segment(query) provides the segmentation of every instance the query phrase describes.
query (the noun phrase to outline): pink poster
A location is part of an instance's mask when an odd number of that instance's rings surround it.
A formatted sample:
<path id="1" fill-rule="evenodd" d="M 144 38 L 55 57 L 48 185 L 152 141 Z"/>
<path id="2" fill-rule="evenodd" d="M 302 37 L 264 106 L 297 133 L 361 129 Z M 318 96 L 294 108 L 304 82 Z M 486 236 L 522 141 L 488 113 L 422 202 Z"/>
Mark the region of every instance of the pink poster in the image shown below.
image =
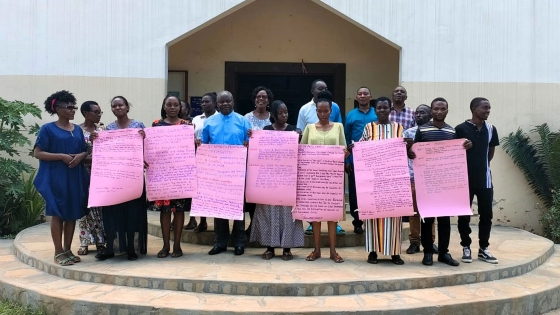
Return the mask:
<path id="1" fill-rule="evenodd" d="M 243 146 L 231 145 L 225 145 L 203 144 L 198 148 L 196 154 L 198 195 L 192 199 L 192 203 L 191 216 L 199 216 L 238 220 L 242 220 L 244 215 L 243 211 L 247 153 L 247 148 Z"/>
<path id="2" fill-rule="evenodd" d="M 344 146 L 324 145 L 299 145 L 298 160 L 298 169 L 297 188 L 296 205 L 293 211 L 293 218 L 308 221 L 337 221 L 343 219 L 344 203 Z"/>
<path id="3" fill-rule="evenodd" d="M 297 175 L 298 155 L 298 146 L 299 134 L 295 132 L 287 132 L 263 130 L 254 130 L 252 136 L 249 141 L 246 188 L 246 198 L 247 202 L 270 205 L 274 205 L 295 206 L 296 202 Z"/>
<path id="4" fill-rule="evenodd" d="M 146 183 L 147 197 L 149 201 L 160 200 L 169 200 L 195 197 L 197 189 L 196 176 L 196 166 L 194 136 L 194 130 L 193 126 L 187 125 L 175 125 L 177 126 L 155 127 L 144 129 L 146 136 L 144 143 L 145 147 L 144 152 L 145 159 L 149 166 L 146 172 Z"/>
<path id="5" fill-rule="evenodd" d="M 142 136 L 138 133 L 139 129 L 132 128 L 100 132 L 94 143 L 92 155 L 92 167 L 89 194 L 88 207 L 106 206 L 118 204 L 138 198 L 142 195 L 144 183 L 143 160 L 143 141 Z"/>
<path id="6" fill-rule="evenodd" d="M 472 211 L 470 205 L 466 156 L 466 151 L 463 147 L 464 139 L 458 139 L 444 141 L 415 143 L 412 150 L 416 153 L 416 157 L 413 161 L 416 195 L 419 212 L 422 217 L 432 217 L 466 215 L 472 215 Z"/>
<path id="7" fill-rule="evenodd" d="M 353 149 L 354 167 L 359 218 L 364 219 L 410 216 L 414 214 L 406 145 L 402 138 L 357 142 Z"/>

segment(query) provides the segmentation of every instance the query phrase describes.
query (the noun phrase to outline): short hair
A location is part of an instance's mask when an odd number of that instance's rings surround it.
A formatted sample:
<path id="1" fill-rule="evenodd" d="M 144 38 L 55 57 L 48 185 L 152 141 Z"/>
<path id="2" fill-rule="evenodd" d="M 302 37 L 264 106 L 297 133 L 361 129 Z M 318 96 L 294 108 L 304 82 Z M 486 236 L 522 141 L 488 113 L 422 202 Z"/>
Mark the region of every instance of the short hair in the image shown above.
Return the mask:
<path id="1" fill-rule="evenodd" d="M 97 102 L 93 101 L 86 101 L 81 105 L 80 110 L 83 116 L 85 117 L 86 113 L 86 112 L 90 112 L 93 105 L 95 105 L 99 106 L 99 104 Z"/>
<path id="2" fill-rule="evenodd" d="M 280 100 L 276 100 L 272 102 L 270 112 L 270 119 L 269 119 L 271 123 L 275 123 L 276 119 L 278 119 L 278 112 L 281 106 L 285 106 L 287 109 L 287 105 L 282 101 Z"/>
<path id="3" fill-rule="evenodd" d="M 118 95 L 120 96 L 116 96 L 112 98 L 110 103 L 112 104 L 113 101 L 118 98 L 122 99 L 127 107 L 131 107 L 128 101 L 125 97 Z"/>
<path id="4" fill-rule="evenodd" d="M 189 102 L 185 100 L 181 100 L 180 102 L 181 106 L 182 107 L 182 104 L 185 103 L 187 111 L 186 116 L 184 117 L 180 117 L 181 119 L 185 119 L 190 120 L 190 115 L 192 111 L 192 108 Z M 182 108 L 181 108 L 181 109 L 180 113 L 182 110 Z"/>
<path id="5" fill-rule="evenodd" d="M 377 105 L 381 102 L 387 102 L 389 107 L 391 107 L 392 103 L 391 99 L 387 97 L 383 96 L 382 96 L 378 98 L 377 97 L 375 104 L 375 108 L 377 108 Z"/>
<path id="6" fill-rule="evenodd" d="M 448 103 L 447 100 L 442 97 L 438 97 L 436 98 L 431 102 L 430 107 L 431 108 L 432 108 L 435 102 L 440 102 L 438 101 L 445 102 L 447 107 L 448 107 Z"/>
<path id="7" fill-rule="evenodd" d="M 209 97 L 211 98 L 212 103 L 216 104 L 217 102 L 217 96 L 216 92 L 207 92 L 209 93 L 205 93 L 202 97 L 210 96 Z"/>
<path id="8" fill-rule="evenodd" d="M 363 86 L 359 87 L 356 91 L 356 93 L 358 93 L 360 89 L 367 89 L 370 94 L 371 94 L 371 90 L 366 86 Z"/>
<path id="9" fill-rule="evenodd" d="M 316 79 L 318 80 L 314 80 L 311 84 L 311 89 L 314 89 L 316 85 L 318 82 L 322 82 L 326 84 L 326 82 L 322 79 Z"/>
<path id="10" fill-rule="evenodd" d="M 269 104 L 273 102 L 274 101 L 274 97 L 272 91 L 269 89 L 263 86 L 257 86 L 252 92 L 252 101 L 254 105 L 255 103 L 256 97 L 259 92 L 264 90 L 266 92 L 268 99 Z"/>
<path id="11" fill-rule="evenodd" d="M 175 95 L 167 95 L 163 100 L 161 108 L 161 118 L 164 119 L 168 116 L 167 115 L 164 108 L 166 101 L 170 98 L 176 98 L 176 99 L 179 103 L 180 106 L 182 106 L 181 104 L 181 100 Z"/>
<path id="12" fill-rule="evenodd" d="M 489 100 L 483 97 L 475 97 L 470 103 L 470 107 L 471 111 L 475 108 L 477 108 L 480 104 L 480 103 L 484 101 L 489 102 Z"/>
<path id="13" fill-rule="evenodd" d="M 226 90 L 224 90 L 217 93 L 217 98 L 223 95 L 226 95 L 232 97 L 233 100 L 233 96 L 231 92 Z"/>
<path id="14" fill-rule="evenodd" d="M 56 106 L 60 104 L 61 103 L 67 103 L 73 105 L 75 105 L 77 101 L 76 100 L 75 96 L 70 92 L 66 90 L 62 90 L 57 92 L 56 92 L 51 95 L 44 101 L 44 105 L 46 112 L 52 115 L 56 114 Z"/>
<path id="15" fill-rule="evenodd" d="M 425 104 L 420 104 L 417 108 L 417 109 L 423 107 L 427 107 L 425 108 L 431 109 L 430 106 L 429 106 Z"/>
<path id="16" fill-rule="evenodd" d="M 320 102 L 328 102 L 330 107 L 332 108 L 332 101 L 333 99 L 331 91 L 325 90 L 318 93 L 317 98 L 316 104 L 318 104 Z"/>

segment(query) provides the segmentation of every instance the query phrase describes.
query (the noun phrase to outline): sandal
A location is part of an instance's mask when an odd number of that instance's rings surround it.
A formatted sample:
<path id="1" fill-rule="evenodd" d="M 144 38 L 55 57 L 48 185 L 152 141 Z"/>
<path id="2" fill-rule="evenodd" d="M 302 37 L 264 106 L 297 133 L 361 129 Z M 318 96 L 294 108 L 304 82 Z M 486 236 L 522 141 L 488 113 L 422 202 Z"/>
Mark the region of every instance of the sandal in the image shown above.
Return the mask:
<path id="1" fill-rule="evenodd" d="M 169 250 L 163 249 L 159 251 L 157 255 L 158 258 L 166 258 L 169 254 Z"/>
<path id="2" fill-rule="evenodd" d="M 343 263 L 344 261 L 344 259 L 337 253 L 336 252 L 334 257 L 332 256 L 329 258 L 331 259 L 336 263 Z"/>
<path id="3" fill-rule="evenodd" d="M 336 230 L 336 234 L 337 236 L 341 236 L 346 235 L 346 231 L 338 224 L 337 223 Z"/>
<path id="4" fill-rule="evenodd" d="M 275 253 L 271 251 L 267 250 L 261 255 L 261 258 L 264 260 L 269 260 L 273 258 L 274 256 L 275 258 Z"/>
<path id="5" fill-rule="evenodd" d="M 378 263 L 378 259 L 377 254 L 376 252 L 370 252 L 368 256 L 367 262 L 371 264 L 376 264 Z"/>
<path id="6" fill-rule="evenodd" d="M 180 249 L 176 250 L 173 250 L 172 254 L 171 255 L 172 258 L 177 258 L 182 256 L 183 254 L 182 250 Z"/>
<path id="7" fill-rule="evenodd" d="M 401 259 L 400 255 L 395 255 L 391 256 L 391 261 L 396 265 L 404 265 L 404 261 Z"/>
<path id="8" fill-rule="evenodd" d="M 70 259 L 75 263 L 77 263 L 81 262 L 81 258 L 77 256 L 74 255 L 71 250 L 67 250 L 69 251 L 64 252 L 67 256 Z"/>
<path id="9" fill-rule="evenodd" d="M 69 266 L 74 265 L 74 261 L 71 258 L 67 257 L 65 259 L 59 260 L 59 258 L 67 254 L 66 253 L 65 251 L 54 256 L 54 262 L 62 266 Z"/>
<path id="10" fill-rule="evenodd" d="M 89 251 L 88 246 L 81 246 L 78 251 L 78 255 L 88 255 Z"/>
<path id="11" fill-rule="evenodd" d="M 207 223 L 202 223 L 200 224 L 193 229 L 194 233 L 198 233 L 202 232 L 207 231 Z"/>
<path id="12" fill-rule="evenodd" d="M 282 259 L 285 261 L 288 261 L 293 259 L 293 255 L 292 255 L 291 251 L 284 251 L 282 255 Z"/>
<path id="13" fill-rule="evenodd" d="M 312 251 L 306 258 L 307 261 L 315 261 L 317 259 L 321 257 L 321 256 L 319 253 L 318 255 L 314 252 L 316 251 Z"/>

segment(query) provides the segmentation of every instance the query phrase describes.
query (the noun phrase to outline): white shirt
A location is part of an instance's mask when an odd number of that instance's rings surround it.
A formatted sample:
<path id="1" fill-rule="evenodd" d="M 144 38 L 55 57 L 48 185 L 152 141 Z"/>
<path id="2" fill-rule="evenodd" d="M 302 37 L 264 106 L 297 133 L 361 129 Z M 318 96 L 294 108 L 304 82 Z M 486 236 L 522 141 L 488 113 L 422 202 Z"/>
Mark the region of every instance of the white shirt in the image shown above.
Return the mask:
<path id="1" fill-rule="evenodd" d="M 215 111 L 214 114 L 207 117 L 204 113 L 193 118 L 192 123 L 193 124 L 195 129 L 194 128 L 195 138 L 198 139 L 202 139 L 202 131 L 204 127 L 204 123 L 207 118 L 212 116 L 218 113 L 219 112 Z"/>
<path id="2" fill-rule="evenodd" d="M 313 124 L 318 123 L 319 119 L 316 112 L 316 105 L 312 99 L 311 101 L 301 107 L 299 113 L 297 123 L 297 128 L 303 132 L 308 124 Z M 339 106 L 334 102 L 332 102 L 332 106 L 331 110 L 330 121 L 342 123 L 342 118 Z"/>

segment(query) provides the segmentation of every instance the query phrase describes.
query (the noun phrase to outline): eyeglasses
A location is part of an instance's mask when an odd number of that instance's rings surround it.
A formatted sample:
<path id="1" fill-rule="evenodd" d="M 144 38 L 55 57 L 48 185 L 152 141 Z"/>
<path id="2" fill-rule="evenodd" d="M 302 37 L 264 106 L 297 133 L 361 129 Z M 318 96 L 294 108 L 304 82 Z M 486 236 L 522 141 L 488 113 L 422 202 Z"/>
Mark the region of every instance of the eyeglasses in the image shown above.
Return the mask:
<path id="1" fill-rule="evenodd" d="M 77 110 L 78 108 L 78 107 L 71 105 L 67 105 L 69 106 L 61 106 L 61 108 L 64 108 L 68 110 Z"/>
<path id="2" fill-rule="evenodd" d="M 103 112 L 101 111 L 92 111 L 90 112 L 98 116 L 104 115 L 103 114 Z"/>
<path id="3" fill-rule="evenodd" d="M 256 99 L 268 99 L 268 96 L 266 95 L 258 95 L 257 94 Z"/>

